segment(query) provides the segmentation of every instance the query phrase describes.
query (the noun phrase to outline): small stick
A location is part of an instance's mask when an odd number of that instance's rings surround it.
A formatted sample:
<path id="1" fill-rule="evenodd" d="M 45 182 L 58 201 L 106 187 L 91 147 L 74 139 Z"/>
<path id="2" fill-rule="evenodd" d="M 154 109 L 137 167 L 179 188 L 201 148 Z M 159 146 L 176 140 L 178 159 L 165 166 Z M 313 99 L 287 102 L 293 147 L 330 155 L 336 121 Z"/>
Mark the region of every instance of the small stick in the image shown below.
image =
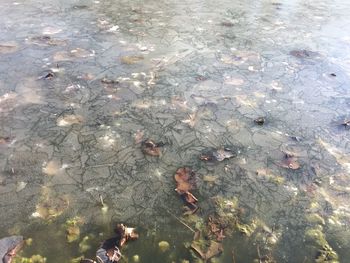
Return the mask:
<path id="1" fill-rule="evenodd" d="M 257 245 L 257 251 L 259 259 L 259 263 L 261 263 L 261 257 L 259 245 Z"/>
<path id="2" fill-rule="evenodd" d="M 233 263 L 236 263 L 234 253 L 234 249 L 232 249 L 232 259 Z"/>
<path id="3" fill-rule="evenodd" d="M 104 207 L 105 206 L 103 198 L 101 194 L 99 194 L 100 201 L 102 206 Z"/>
<path id="4" fill-rule="evenodd" d="M 176 219 L 182 224 L 186 227 L 192 232 L 195 233 L 196 231 L 184 222 L 179 218 L 170 212 L 171 211 L 166 210 L 167 212 L 168 213 Z"/>

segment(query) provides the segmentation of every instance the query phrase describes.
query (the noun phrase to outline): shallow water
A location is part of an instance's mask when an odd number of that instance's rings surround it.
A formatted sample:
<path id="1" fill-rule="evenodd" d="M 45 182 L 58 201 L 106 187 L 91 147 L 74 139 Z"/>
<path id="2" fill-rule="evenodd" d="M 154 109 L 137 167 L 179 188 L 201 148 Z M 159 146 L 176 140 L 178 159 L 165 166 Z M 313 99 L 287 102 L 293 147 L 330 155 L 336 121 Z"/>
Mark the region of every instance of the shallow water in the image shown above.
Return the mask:
<path id="1" fill-rule="evenodd" d="M 192 233 L 171 215 L 182 216 L 182 203 L 175 191 L 174 173 L 179 167 L 190 166 L 199 174 L 196 193 L 203 218 L 211 213 L 211 198 L 218 196 L 228 198 L 237 197 L 246 219 L 257 218 L 279 231 L 281 236 L 271 252 L 277 262 L 313 262 L 317 249 L 308 243 L 304 236 L 306 229 L 316 227 L 308 218 L 309 213 L 316 213 L 324 219 L 322 228 L 329 244 L 338 253 L 340 262 L 347 262 L 350 257 L 350 207 L 349 198 L 350 148 L 349 129 L 340 123 L 350 117 L 350 4 L 347 0 L 321 1 L 231 1 L 87 1 L 29 0 L 16 2 L 0 0 L 0 138 L 0 207 L 0 235 L 20 234 L 33 239 L 33 245 L 24 249 L 24 255 L 41 254 L 51 263 L 65 262 L 82 255 L 93 256 L 100 241 L 112 235 L 113 224 L 119 222 L 138 227 L 141 235 L 139 240 L 128 245 L 124 252 L 127 258 L 137 253 L 143 262 L 180 262 L 183 258 L 194 262 L 183 243 L 192 241 Z M 232 262 L 232 247 L 236 262 L 251 262 L 257 257 L 256 242 L 235 232 L 224 240 L 225 250 L 217 262 Z M 237 157 L 214 165 L 199 161 L 199 154 L 210 147 L 231 146 L 239 152 Z M 83 218 L 80 239 L 71 243 L 66 242 L 64 223 L 75 216 Z M 139 141 L 146 138 L 164 142 L 163 154 L 158 158 L 146 156 L 141 152 Z M 296 170 L 280 167 L 285 152 L 292 152 L 302 167 Z M 58 210 L 44 218 L 38 217 L 37 204 L 52 205 L 51 201 Z M 166 239 L 172 248 L 164 254 L 159 251 L 157 243 Z M 89 247 L 84 253 L 79 250 L 79 242 L 89 234 Z M 253 120 L 263 115 L 267 122 L 262 126 L 256 125 Z M 207 175 L 217 176 L 211 184 L 205 180 Z M 101 197 L 108 209 L 101 210 Z M 310 50 L 295 54 L 294 50 Z"/>

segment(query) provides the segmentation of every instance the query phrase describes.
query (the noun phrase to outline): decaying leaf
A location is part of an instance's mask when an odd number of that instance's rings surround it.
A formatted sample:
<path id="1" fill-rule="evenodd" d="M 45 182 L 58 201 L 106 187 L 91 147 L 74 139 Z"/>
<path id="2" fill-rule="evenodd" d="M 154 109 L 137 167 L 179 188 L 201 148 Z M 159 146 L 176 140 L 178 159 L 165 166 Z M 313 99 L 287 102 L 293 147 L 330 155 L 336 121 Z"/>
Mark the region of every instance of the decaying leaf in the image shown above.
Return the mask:
<path id="1" fill-rule="evenodd" d="M 165 253 L 168 249 L 169 251 L 170 245 L 167 241 L 160 241 L 158 244 L 159 250 L 164 253 L 164 251 Z"/>
<path id="2" fill-rule="evenodd" d="M 216 182 L 219 177 L 220 176 L 206 175 L 204 176 L 203 177 L 203 181 L 205 182 L 212 183 Z"/>
<path id="3" fill-rule="evenodd" d="M 83 121 L 83 117 L 79 115 L 64 115 L 66 116 L 59 117 L 57 120 L 57 125 L 60 126 L 69 126 L 75 124 L 81 124 Z"/>
<path id="4" fill-rule="evenodd" d="M 226 147 L 215 150 L 212 150 L 208 152 L 204 153 L 200 156 L 200 160 L 212 162 L 216 161 L 220 162 L 226 159 L 229 159 L 233 157 L 236 157 L 237 155 L 235 151 L 227 147 Z"/>
<path id="5" fill-rule="evenodd" d="M 117 247 L 122 247 L 129 241 L 136 240 L 139 238 L 139 234 L 137 233 L 135 228 L 127 227 L 126 225 L 122 224 L 117 224 L 115 230 L 115 232 L 119 238 L 119 246 Z"/>
<path id="6" fill-rule="evenodd" d="M 185 168 L 179 168 L 176 172 L 175 176 L 175 180 L 177 184 L 176 192 L 178 193 L 184 202 L 188 207 L 191 211 L 193 213 L 197 211 L 198 210 L 198 206 L 196 204 L 199 200 L 189 191 L 195 188 L 195 174 L 193 170 L 187 167 L 183 167 Z"/>
<path id="7" fill-rule="evenodd" d="M 40 46 L 51 46 L 66 45 L 67 43 L 67 41 L 65 40 L 55 39 L 48 35 L 42 35 L 38 36 L 34 36 L 30 38 L 26 41 L 28 44 L 32 44 Z"/>
<path id="8" fill-rule="evenodd" d="M 121 61 L 123 64 L 127 64 L 129 65 L 137 63 L 144 59 L 144 57 L 140 55 L 132 55 L 130 56 L 123 56 L 121 57 Z"/>
<path id="9" fill-rule="evenodd" d="M 198 118 L 197 113 L 192 113 L 194 114 L 189 114 L 188 117 L 188 119 L 182 120 L 182 122 L 187 124 L 192 128 L 194 127 L 196 123 Z"/>
<path id="10" fill-rule="evenodd" d="M 119 84 L 119 82 L 120 81 L 111 79 L 104 77 L 106 78 L 101 79 L 101 82 L 104 84 L 109 84 L 107 85 L 115 84 Z"/>
<path id="11" fill-rule="evenodd" d="M 222 21 L 220 25 L 226 27 L 233 27 L 234 25 L 235 24 L 229 21 L 223 21 L 223 23 Z"/>
<path id="12" fill-rule="evenodd" d="M 293 50 L 290 52 L 290 56 L 291 55 L 298 58 L 313 58 L 319 56 L 320 54 L 316 52 L 307 50 Z"/>
<path id="13" fill-rule="evenodd" d="M 153 156 L 160 156 L 161 154 L 161 147 L 164 146 L 164 143 L 160 142 L 159 143 L 155 143 L 155 142 L 149 139 L 147 140 L 142 142 L 141 147 L 143 153 Z"/>
<path id="14" fill-rule="evenodd" d="M 1 42 L 0 45 L 0 54 L 8 54 L 16 52 L 18 50 L 18 46 L 17 43 L 13 42 Z"/>
<path id="15" fill-rule="evenodd" d="M 223 251 L 223 247 L 221 243 L 214 241 L 210 241 L 209 247 L 207 249 L 205 253 L 202 248 L 198 245 L 196 241 L 194 241 L 193 243 L 192 241 L 191 248 L 204 260 L 208 260 L 222 253 Z"/>
<path id="16" fill-rule="evenodd" d="M 60 51 L 54 54 L 53 59 L 55 62 L 60 61 L 68 61 L 79 58 L 83 58 L 92 57 L 95 55 L 94 51 L 91 51 L 80 48 L 78 48 L 68 51 Z"/>
<path id="17" fill-rule="evenodd" d="M 68 242 L 70 243 L 77 240 L 79 238 L 80 234 L 80 226 L 84 223 L 81 217 L 75 217 L 71 219 L 68 219 L 65 224 L 66 232 L 66 237 Z"/>
<path id="18" fill-rule="evenodd" d="M 68 208 L 69 204 L 69 200 L 67 196 L 59 196 L 56 194 L 52 193 L 50 189 L 45 187 L 43 189 L 42 196 L 40 201 L 37 205 L 36 208 L 36 212 L 32 214 L 35 217 L 39 217 L 46 220 L 50 220 L 59 216 L 60 215 Z"/>
<path id="19" fill-rule="evenodd" d="M 175 178 L 177 185 L 176 191 L 180 194 L 187 192 L 193 189 L 195 184 L 195 174 L 193 170 L 187 167 L 183 167 L 185 168 L 180 168 L 176 171 Z"/>
<path id="20" fill-rule="evenodd" d="M 297 158 L 291 155 L 287 154 L 286 154 L 284 158 L 279 165 L 284 168 L 295 170 L 299 169 L 300 167 L 300 165 Z"/>

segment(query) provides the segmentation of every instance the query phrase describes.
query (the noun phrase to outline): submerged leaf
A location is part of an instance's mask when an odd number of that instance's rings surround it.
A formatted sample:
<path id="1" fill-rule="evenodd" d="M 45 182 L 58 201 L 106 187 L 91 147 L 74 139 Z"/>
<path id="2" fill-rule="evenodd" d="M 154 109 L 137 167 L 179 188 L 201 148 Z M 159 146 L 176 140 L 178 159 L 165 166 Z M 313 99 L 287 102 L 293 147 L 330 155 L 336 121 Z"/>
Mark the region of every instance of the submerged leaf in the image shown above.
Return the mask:
<path id="1" fill-rule="evenodd" d="M 282 161 L 280 164 L 281 167 L 289 169 L 296 170 L 300 168 L 300 165 L 296 157 L 292 157 L 287 155 L 286 156 Z"/>
<path id="2" fill-rule="evenodd" d="M 0 44 L 0 54 L 8 54 L 16 52 L 18 50 L 18 46 L 17 43 L 13 42 L 3 42 L 1 43 Z"/>
<path id="3" fill-rule="evenodd" d="M 147 140 L 142 142 L 141 147 L 143 153 L 153 156 L 160 156 L 161 154 L 161 149 L 160 147 L 164 145 L 162 142 L 158 143 L 156 143 L 153 141 L 149 139 Z"/>
<path id="4" fill-rule="evenodd" d="M 237 155 L 235 151 L 229 148 L 225 147 L 220 149 L 210 151 L 205 153 L 200 156 L 200 160 L 209 161 L 214 162 L 212 161 L 216 161 L 220 162 L 226 159 L 229 159 L 233 157 L 236 157 Z"/>
<path id="5" fill-rule="evenodd" d="M 121 61 L 123 64 L 127 64 L 129 65 L 134 64 L 138 62 L 139 62 L 144 59 L 144 57 L 140 55 L 132 55 L 130 56 L 123 56 L 121 57 Z"/>
<path id="6" fill-rule="evenodd" d="M 291 55 L 298 58 L 313 58 L 319 56 L 319 53 L 307 50 L 293 50 L 290 52 L 290 56 Z"/>
<path id="7" fill-rule="evenodd" d="M 81 124 L 83 121 L 83 117 L 79 115 L 66 115 L 59 118 L 58 117 L 57 124 L 59 126 L 69 126 L 75 124 Z"/>
<path id="8" fill-rule="evenodd" d="M 195 182 L 195 174 L 193 170 L 187 167 L 183 167 L 185 168 L 180 168 L 176 171 L 175 178 L 176 183 L 177 181 L 177 186 L 176 191 L 181 194 L 186 192 L 189 191 L 194 188 Z"/>

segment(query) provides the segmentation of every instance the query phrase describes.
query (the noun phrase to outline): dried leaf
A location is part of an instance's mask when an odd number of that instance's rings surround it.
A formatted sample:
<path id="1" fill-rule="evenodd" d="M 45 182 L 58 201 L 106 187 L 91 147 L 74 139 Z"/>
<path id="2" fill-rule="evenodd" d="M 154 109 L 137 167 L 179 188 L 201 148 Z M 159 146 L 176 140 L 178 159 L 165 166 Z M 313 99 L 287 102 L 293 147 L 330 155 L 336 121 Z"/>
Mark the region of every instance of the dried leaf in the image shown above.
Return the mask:
<path id="1" fill-rule="evenodd" d="M 223 252 L 223 248 L 222 244 L 214 241 L 211 241 L 210 244 L 210 246 L 207 251 L 205 255 L 205 259 L 207 260 L 218 255 Z"/>
<path id="2" fill-rule="evenodd" d="M 139 62 L 144 59 L 144 57 L 140 55 L 133 55 L 131 56 L 123 56 L 121 57 L 121 61 L 123 64 L 127 64 L 129 65 L 134 64 L 138 62 Z"/>
<path id="3" fill-rule="evenodd" d="M 320 55 L 319 53 L 307 50 L 294 50 L 290 52 L 290 56 L 291 55 L 298 58 L 312 58 L 316 57 Z"/>
<path id="4" fill-rule="evenodd" d="M 83 117 L 79 115 L 66 115 L 59 118 L 58 117 L 57 124 L 59 126 L 69 126 L 75 124 L 81 124 L 83 121 Z"/>
<path id="5" fill-rule="evenodd" d="M 229 159 L 233 157 L 235 157 L 238 155 L 231 149 L 226 147 L 219 149 L 210 151 L 205 153 L 200 156 L 200 160 L 213 162 L 216 161 L 220 162 L 226 159 Z"/>
<path id="6" fill-rule="evenodd" d="M 4 43 L 0 43 L 0 54 L 8 54 L 16 52 L 18 50 L 18 46 L 17 43 L 13 42 L 2 42 Z"/>
<path id="7" fill-rule="evenodd" d="M 206 255 L 197 244 L 193 243 L 192 242 L 191 247 L 200 257 L 200 258 L 205 259 L 206 259 Z"/>
<path id="8" fill-rule="evenodd" d="M 203 177 L 203 181 L 210 183 L 214 183 L 219 177 L 220 176 L 215 176 L 207 175 Z"/>
<path id="9" fill-rule="evenodd" d="M 297 159 L 296 157 L 292 157 L 286 156 L 282 161 L 280 165 L 281 167 L 290 169 L 295 170 L 300 168 L 300 164 L 299 164 Z"/>
<path id="10" fill-rule="evenodd" d="M 147 140 L 142 142 L 141 147 L 142 151 L 146 154 L 150 155 L 151 156 L 160 156 L 161 154 L 161 148 L 159 148 L 165 144 L 161 143 L 156 143 L 153 141 L 149 139 Z"/>
<path id="11" fill-rule="evenodd" d="M 195 180 L 195 173 L 190 168 L 186 167 L 182 168 L 180 168 L 176 171 L 175 178 L 176 183 L 177 181 L 177 186 L 176 191 L 180 194 L 182 194 L 189 191 L 194 188 Z"/>

